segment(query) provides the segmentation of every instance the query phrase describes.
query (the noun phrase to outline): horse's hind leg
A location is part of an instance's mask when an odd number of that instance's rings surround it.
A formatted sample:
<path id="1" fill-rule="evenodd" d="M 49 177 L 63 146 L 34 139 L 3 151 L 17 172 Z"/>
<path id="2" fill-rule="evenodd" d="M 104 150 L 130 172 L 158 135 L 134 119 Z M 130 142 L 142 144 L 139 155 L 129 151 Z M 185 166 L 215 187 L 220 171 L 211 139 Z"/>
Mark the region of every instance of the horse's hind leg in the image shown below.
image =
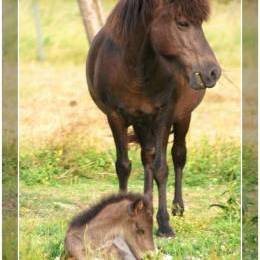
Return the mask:
<path id="1" fill-rule="evenodd" d="M 186 161 L 186 152 L 187 154 L 186 143 L 185 139 L 189 128 L 191 116 L 189 115 L 181 121 L 178 122 L 174 124 L 174 143 L 172 149 L 172 157 L 174 165 L 175 177 L 175 192 L 173 202 L 172 214 L 175 215 L 183 215 L 184 209 L 184 205 L 182 195 L 182 183 L 183 169 L 185 165 Z"/>
<path id="2" fill-rule="evenodd" d="M 114 139 L 116 147 L 116 158 L 117 156 L 115 167 L 116 165 L 116 171 L 119 181 L 119 185 L 120 191 L 125 192 L 127 192 L 127 184 L 131 169 L 131 163 L 128 157 L 128 144 L 127 129 L 128 127 L 123 117 L 116 113 L 113 113 L 108 116 L 108 121 L 113 134 Z"/>

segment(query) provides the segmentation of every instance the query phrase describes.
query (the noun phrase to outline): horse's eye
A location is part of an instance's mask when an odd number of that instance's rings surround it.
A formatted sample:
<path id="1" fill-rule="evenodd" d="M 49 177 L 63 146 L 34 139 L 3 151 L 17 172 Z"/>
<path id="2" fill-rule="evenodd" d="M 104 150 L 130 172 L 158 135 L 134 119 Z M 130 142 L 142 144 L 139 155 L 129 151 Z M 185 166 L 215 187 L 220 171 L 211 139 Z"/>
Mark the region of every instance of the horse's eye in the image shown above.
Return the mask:
<path id="1" fill-rule="evenodd" d="M 179 20 L 180 21 L 176 21 L 176 23 L 179 27 L 184 28 L 188 28 L 189 27 L 189 23 L 187 21 L 183 21 Z"/>

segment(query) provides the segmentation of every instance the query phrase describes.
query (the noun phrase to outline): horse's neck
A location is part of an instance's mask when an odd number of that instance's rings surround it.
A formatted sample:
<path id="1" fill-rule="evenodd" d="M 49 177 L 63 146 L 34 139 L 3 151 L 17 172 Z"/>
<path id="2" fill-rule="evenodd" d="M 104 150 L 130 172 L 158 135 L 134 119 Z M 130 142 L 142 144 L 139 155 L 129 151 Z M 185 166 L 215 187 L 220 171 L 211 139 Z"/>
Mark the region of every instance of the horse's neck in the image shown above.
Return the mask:
<path id="1" fill-rule="evenodd" d="M 167 71 L 164 66 L 159 55 L 157 54 L 152 45 L 149 35 L 146 35 L 140 48 L 136 62 L 138 76 L 142 81 L 143 87 L 146 88 L 150 95 L 155 96 L 158 94 L 160 97 L 164 92 L 168 92 L 167 97 L 169 97 L 169 88 L 170 84 L 169 84 L 171 76 Z"/>
<path id="2" fill-rule="evenodd" d="M 145 50 L 145 47 L 147 43 L 148 39 L 148 35 L 146 31 L 143 27 L 140 26 L 133 32 L 129 35 L 129 38 L 122 46 L 125 62 L 131 66 L 135 66 L 139 63 L 140 57 Z"/>

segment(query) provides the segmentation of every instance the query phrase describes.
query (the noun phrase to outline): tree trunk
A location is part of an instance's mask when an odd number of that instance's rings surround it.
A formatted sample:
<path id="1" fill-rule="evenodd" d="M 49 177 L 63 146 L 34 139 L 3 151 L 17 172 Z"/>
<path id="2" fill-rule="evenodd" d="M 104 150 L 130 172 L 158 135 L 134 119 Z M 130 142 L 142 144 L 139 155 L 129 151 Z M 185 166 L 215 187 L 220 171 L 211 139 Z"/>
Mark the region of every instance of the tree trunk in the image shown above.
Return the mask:
<path id="1" fill-rule="evenodd" d="M 102 7 L 100 1 L 101 0 L 78 0 L 78 2 L 80 10 L 84 25 L 86 33 L 89 43 L 91 43 L 93 39 L 96 34 L 104 24 L 104 17 Z"/>

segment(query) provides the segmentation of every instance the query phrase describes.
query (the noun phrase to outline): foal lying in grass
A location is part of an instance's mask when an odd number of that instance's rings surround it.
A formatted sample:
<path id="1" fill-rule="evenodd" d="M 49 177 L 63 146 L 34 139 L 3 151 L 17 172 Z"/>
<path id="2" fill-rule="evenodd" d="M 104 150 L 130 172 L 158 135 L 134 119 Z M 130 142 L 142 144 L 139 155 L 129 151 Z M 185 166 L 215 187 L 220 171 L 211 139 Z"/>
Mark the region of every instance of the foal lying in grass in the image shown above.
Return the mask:
<path id="1" fill-rule="evenodd" d="M 114 259 L 122 259 L 126 260 L 139 259 L 148 251 L 154 250 L 154 245 L 152 232 L 153 224 L 153 217 L 152 210 L 149 206 L 148 202 L 142 195 L 134 194 L 121 194 L 113 195 L 104 199 L 100 202 L 92 207 L 86 210 L 74 218 L 70 224 L 65 239 L 65 249 L 69 258 L 66 259 L 81 260 L 91 259 L 89 254 L 95 257 L 99 255 L 114 257 Z"/>

